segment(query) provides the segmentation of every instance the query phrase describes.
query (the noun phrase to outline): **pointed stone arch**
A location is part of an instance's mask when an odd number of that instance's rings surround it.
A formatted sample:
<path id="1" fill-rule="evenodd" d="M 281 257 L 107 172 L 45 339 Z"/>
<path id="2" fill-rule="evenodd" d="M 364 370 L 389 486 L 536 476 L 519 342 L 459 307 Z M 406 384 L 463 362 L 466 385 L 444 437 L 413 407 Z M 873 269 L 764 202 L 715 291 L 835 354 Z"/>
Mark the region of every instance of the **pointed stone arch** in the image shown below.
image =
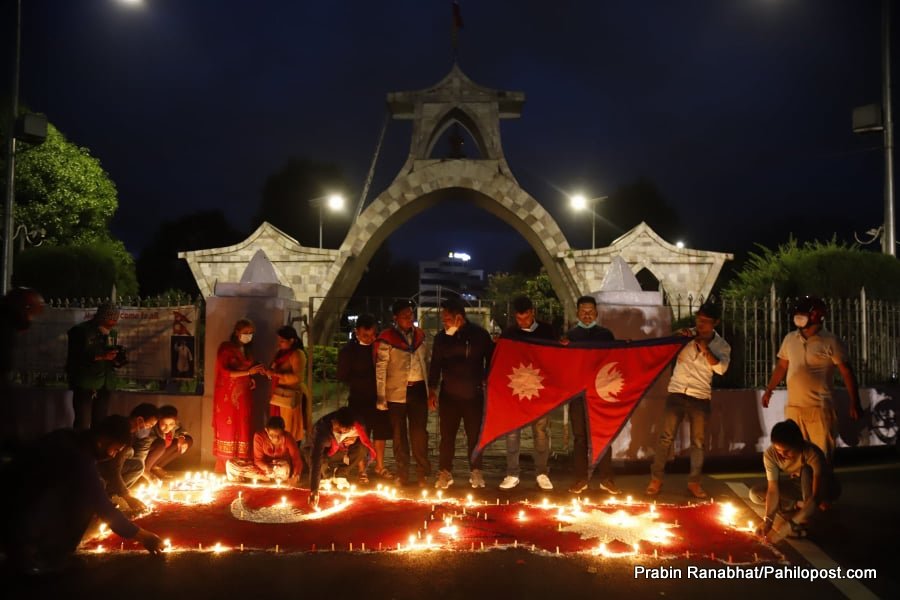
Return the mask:
<path id="1" fill-rule="evenodd" d="M 458 124 L 467 131 L 475 143 L 481 158 L 487 158 L 487 149 L 484 136 L 479 128 L 477 122 L 463 107 L 455 106 L 448 110 L 438 122 L 433 131 L 426 147 L 425 158 L 432 157 L 436 144 L 442 137 L 445 132 L 454 124 Z"/>
<path id="2" fill-rule="evenodd" d="M 347 298 L 353 293 L 372 255 L 390 234 L 413 217 L 451 196 L 465 196 L 466 200 L 502 220 L 523 236 L 539 257 L 570 319 L 574 318 L 574 300 L 584 288 L 583 283 L 575 279 L 568 242 L 551 215 L 511 177 L 498 168 L 498 161 L 473 160 L 415 161 L 415 169 L 396 178 L 393 183 L 366 208 L 351 228 L 339 252 L 339 257 L 328 273 L 323 287 L 329 290 L 313 320 L 313 336 L 318 338 L 316 331 L 329 332 L 346 304 Z"/>

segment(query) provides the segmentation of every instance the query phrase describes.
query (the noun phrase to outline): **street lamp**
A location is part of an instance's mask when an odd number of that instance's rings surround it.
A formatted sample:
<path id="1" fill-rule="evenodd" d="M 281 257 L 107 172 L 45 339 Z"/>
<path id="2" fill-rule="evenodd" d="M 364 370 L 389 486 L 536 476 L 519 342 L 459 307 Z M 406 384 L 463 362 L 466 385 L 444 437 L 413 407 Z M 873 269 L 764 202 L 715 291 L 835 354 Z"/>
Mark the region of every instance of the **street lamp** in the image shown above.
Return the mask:
<path id="1" fill-rule="evenodd" d="M 570 205 L 575 211 L 590 210 L 591 214 L 592 239 L 591 246 L 592 250 L 596 248 L 596 230 L 595 226 L 596 220 L 596 213 L 595 206 L 597 202 L 608 198 L 608 196 L 601 196 L 588 199 L 583 194 L 576 194 L 570 197 Z"/>
<path id="2" fill-rule="evenodd" d="M 343 196 L 339 194 L 332 194 L 311 199 L 310 202 L 318 206 L 319 236 L 319 248 L 323 249 L 323 207 L 327 206 L 330 212 L 339 212 L 343 210 L 345 203 Z"/>
<path id="3" fill-rule="evenodd" d="M 0 295 L 5 295 L 11 288 L 13 265 L 13 241 L 18 231 L 14 223 L 16 153 L 17 149 L 17 127 L 19 107 L 19 100 L 22 26 L 21 21 L 21 0 L 15 0 L 14 9 L 14 38 L 12 76 L 10 92 L 10 111 L 8 117 L 8 129 L 6 133 L 6 156 L 5 185 L 3 206 L 2 243 L 2 257 L 0 257 Z M 138 6 L 142 5 L 144 0 L 118 0 L 122 3 Z"/>

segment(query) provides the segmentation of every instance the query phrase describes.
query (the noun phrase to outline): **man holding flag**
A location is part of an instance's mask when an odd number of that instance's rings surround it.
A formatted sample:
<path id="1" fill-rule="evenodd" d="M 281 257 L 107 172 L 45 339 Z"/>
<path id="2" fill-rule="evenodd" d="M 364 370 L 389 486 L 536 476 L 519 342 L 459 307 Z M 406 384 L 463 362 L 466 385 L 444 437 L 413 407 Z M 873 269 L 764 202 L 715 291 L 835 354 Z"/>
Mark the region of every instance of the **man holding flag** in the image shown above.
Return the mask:
<path id="1" fill-rule="evenodd" d="M 521 340 L 542 340 L 555 341 L 556 337 L 550 324 L 536 322 L 533 302 L 527 296 L 518 296 L 512 302 L 516 324 L 508 328 L 503 334 L 505 338 Z M 533 421 L 532 426 L 536 482 L 542 490 L 553 490 L 553 485 L 549 478 L 549 414 L 543 414 Z M 507 475 L 500 484 L 500 489 L 507 490 L 515 488 L 519 483 L 520 468 L 519 461 L 521 432 L 518 428 L 508 433 L 506 440 Z"/>
<path id="2" fill-rule="evenodd" d="M 695 319 L 695 328 L 682 330 L 681 334 L 692 339 L 679 353 L 668 388 L 669 394 L 667 398 L 651 470 L 651 480 L 645 493 L 655 496 L 661 490 L 665 464 L 678 427 L 684 417 L 690 420 L 691 449 L 690 454 L 690 471 L 688 489 L 693 496 L 700 499 L 708 496 L 701 486 L 700 481 L 704 456 L 705 430 L 706 421 L 711 409 L 712 379 L 714 374 L 724 375 L 730 363 L 730 345 L 714 331 L 720 320 L 720 310 L 717 305 L 707 302 L 698 309 Z"/>
<path id="3" fill-rule="evenodd" d="M 688 341 L 684 336 L 636 341 L 594 342 L 577 346 L 556 343 L 550 330 L 549 339 L 536 337 L 539 326 L 534 323 L 527 327 L 527 312 L 534 312 L 517 299 L 516 310 L 527 309 L 516 316 L 518 328 L 531 331 L 531 335 L 505 335 L 497 342 L 489 376 L 485 415 L 481 436 L 473 454 L 479 454 L 490 443 L 531 423 L 536 424 L 536 450 L 546 448 L 546 454 L 537 453 L 536 460 L 537 473 L 546 475 L 546 460 L 549 455 L 549 444 L 540 445 L 538 423 L 548 421 L 548 414 L 562 404 L 584 394 L 587 420 L 589 464 L 595 464 L 622 427 L 648 389 Z M 518 484 L 517 471 L 511 471 L 506 479 L 512 478 L 512 484 L 503 489 L 510 489 Z M 510 460 L 510 443 L 507 439 L 508 467 L 517 466 L 518 460 Z"/>

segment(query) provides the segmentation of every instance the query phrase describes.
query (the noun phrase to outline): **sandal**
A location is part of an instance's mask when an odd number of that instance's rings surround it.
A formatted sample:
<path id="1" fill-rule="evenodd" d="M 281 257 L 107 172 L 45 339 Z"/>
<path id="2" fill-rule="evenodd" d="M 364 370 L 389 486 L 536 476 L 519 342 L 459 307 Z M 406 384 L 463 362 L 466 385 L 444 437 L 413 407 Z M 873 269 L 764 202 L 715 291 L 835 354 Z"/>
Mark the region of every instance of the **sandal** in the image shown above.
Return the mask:
<path id="1" fill-rule="evenodd" d="M 369 480 L 368 476 L 365 472 L 361 472 L 358 476 L 357 481 L 360 484 L 368 484 Z"/>
<path id="2" fill-rule="evenodd" d="M 386 480 L 393 480 L 394 478 L 393 474 L 385 467 L 380 470 L 375 470 L 374 475 Z"/>

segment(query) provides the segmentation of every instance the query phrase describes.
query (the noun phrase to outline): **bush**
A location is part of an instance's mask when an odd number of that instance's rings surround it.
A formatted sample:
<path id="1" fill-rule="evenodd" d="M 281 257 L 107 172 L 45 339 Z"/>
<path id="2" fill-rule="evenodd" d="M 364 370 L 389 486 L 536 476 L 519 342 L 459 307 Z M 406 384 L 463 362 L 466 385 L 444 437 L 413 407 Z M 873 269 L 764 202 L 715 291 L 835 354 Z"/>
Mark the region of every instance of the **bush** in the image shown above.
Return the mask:
<path id="1" fill-rule="evenodd" d="M 334 346 L 323 346 L 317 345 L 313 347 L 313 373 L 312 373 L 314 381 L 334 381 L 336 378 L 337 364 L 338 348 Z"/>
<path id="2" fill-rule="evenodd" d="M 55 246 L 45 245 L 28 249 L 16 256 L 13 279 L 15 285 L 35 288 L 48 298 L 109 297 L 114 283 L 119 296 L 136 295 L 138 291 L 133 259 L 120 242 L 109 240 L 74 246 Z"/>
<path id="3" fill-rule="evenodd" d="M 857 297 L 864 286 L 869 298 L 890 300 L 900 298 L 900 262 L 894 257 L 839 243 L 833 239 L 825 244 L 817 241 L 800 245 L 793 238 L 773 250 L 759 245 L 760 253 L 751 253 L 746 265 L 739 271 L 723 293 L 731 297 L 758 297 L 767 296 L 773 283 L 779 296 L 788 297 L 811 295 L 823 297 L 844 298 Z"/>

